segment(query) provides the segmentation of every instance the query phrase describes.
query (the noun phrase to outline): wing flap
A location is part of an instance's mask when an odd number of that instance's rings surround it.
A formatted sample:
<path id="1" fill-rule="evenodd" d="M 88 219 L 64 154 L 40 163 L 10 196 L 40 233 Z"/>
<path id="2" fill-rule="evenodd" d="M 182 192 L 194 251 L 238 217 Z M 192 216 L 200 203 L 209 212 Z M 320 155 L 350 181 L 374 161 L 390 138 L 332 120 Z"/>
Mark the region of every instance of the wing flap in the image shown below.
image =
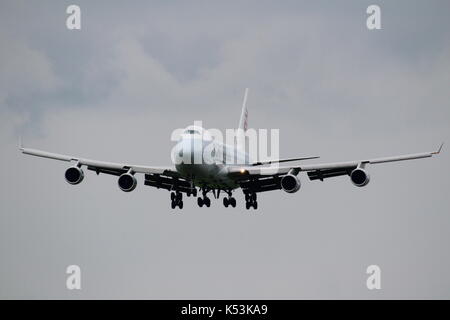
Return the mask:
<path id="1" fill-rule="evenodd" d="M 157 174 L 145 174 L 145 178 L 144 183 L 145 185 L 168 190 L 174 190 L 187 193 L 190 192 L 192 193 L 194 189 L 190 182 L 183 179 L 169 177 Z"/>
<path id="2" fill-rule="evenodd" d="M 255 179 L 251 179 L 240 182 L 239 184 L 243 191 L 250 190 L 253 192 L 263 192 L 268 191 L 277 190 L 281 189 L 281 179 L 278 175 L 273 177 L 260 177 Z"/>
<path id="3" fill-rule="evenodd" d="M 353 168 L 344 168 L 340 169 L 336 169 L 318 170 L 306 172 L 310 180 L 319 180 L 323 181 L 323 179 L 340 176 L 345 175 L 350 175 L 351 172 Z"/>
<path id="4" fill-rule="evenodd" d="M 129 170 L 123 169 L 116 169 L 116 170 L 105 168 L 95 167 L 91 166 L 87 166 L 87 169 L 93 171 L 94 171 L 98 174 L 102 173 L 103 174 L 107 174 L 112 175 L 119 176 L 127 172 Z"/>

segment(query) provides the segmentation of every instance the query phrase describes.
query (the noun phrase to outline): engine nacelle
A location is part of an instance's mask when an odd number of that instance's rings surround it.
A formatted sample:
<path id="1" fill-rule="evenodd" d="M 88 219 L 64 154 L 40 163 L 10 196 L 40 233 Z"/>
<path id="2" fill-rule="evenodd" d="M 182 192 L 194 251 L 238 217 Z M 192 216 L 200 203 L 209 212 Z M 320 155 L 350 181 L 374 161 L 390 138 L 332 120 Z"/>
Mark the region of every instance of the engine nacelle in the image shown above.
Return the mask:
<path id="1" fill-rule="evenodd" d="M 118 180 L 118 185 L 121 190 L 125 192 L 129 192 L 133 191 L 136 187 L 137 185 L 137 181 L 133 174 L 127 173 L 125 173 L 121 175 Z"/>
<path id="2" fill-rule="evenodd" d="M 68 168 L 65 173 L 65 178 L 68 183 L 74 185 L 79 184 L 84 178 L 84 173 L 82 169 L 77 166 L 73 166 L 73 167 Z"/>
<path id="3" fill-rule="evenodd" d="M 288 193 L 293 193 L 297 192 L 300 188 L 301 184 L 300 181 L 297 176 L 290 174 L 289 174 L 281 178 L 281 186 L 284 191 Z"/>
<path id="4" fill-rule="evenodd" d="M 370 176 L 364 169 L 360 168 L 356 168 L 351 172 L 350 177 L 351 180 L 354 185 L 360 187 L 366 186 L 369 182 L 370 180 Z"/>

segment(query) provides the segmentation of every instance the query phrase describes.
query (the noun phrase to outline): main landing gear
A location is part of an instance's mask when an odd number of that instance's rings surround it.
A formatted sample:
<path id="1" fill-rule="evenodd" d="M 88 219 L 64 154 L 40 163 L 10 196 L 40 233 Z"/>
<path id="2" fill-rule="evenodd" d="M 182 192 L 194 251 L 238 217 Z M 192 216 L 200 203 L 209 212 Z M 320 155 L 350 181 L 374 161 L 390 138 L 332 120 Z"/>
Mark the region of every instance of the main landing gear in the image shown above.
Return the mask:
<path id="1" fill-rule="evenodd" d="M 250 193 L 245 193 L 246 209 L 249 210 L 251 206 L 252 207 L 256 210 L 258 208 L 257 197 L 256 193 L 254 192 Z"/>
<path id="2" fill-rule="evenodd" d="M 228 208 L 230 206 L 234 208 L 236 207 L 236 199 L 232 195 L 232 190 L 220 190 L 202 189 L 198 190 L 203 194 L 197 198 L 197 203 L 200 208 L 204 206 L 209 207 L 211 206 L 211 199 L 206 195 L 211 190 L 215 199 L 219 199 L 220 191 L 225 191 L 228 195 L 223 198 L 223 203 L 224 207 Z M 183 197 L 182 192 L 178 191 L 172 191 L 170 196 L 171 198 L 171 208 L 174 209 L 177 207 L 180 209 L 183 209 Z M 245 205 L 248 211 L 252 206 L 255 210 L 258 208 L 257 197 L 256 192 L 246 191 L 245 196 Z M 187 196 L 197 196 L 197 189 L 193 189 L 188 192 L 186 192 Z"/>
<path id="3" fill-rule="evenodd" d="M 230 204 L 233 208 L 236 207 L 236 199 L 233 197 L 226 197 L 224 198 L 223 199 L 223 205 L 226 207 L 228 207 Z"/>
<path id="4" fill-rule="evenodd" d="M 181 210 L 183 207 L 182 192 L 171 192 L 171 208 L 174 209 L 178 206 Z"/>
<path id="5" fill-rule="evenodd" d="M 202 193 L 203 197 L 198 197 L 197 199 L 197 203 L 199 207 L 203 207 L 204 204 L 206 207 L 210 207 L 211 203 L 211 202 L 210 198 L 207 197 L 207 193 L 204 189 Z"/>
<path id="6" fill-rule="evenodd" d="M 231 191 L 228 192 L 228 197 L 224 197 L 223 200 L 223 205 L 227 208 L 229 205 L 233 207 L 233 208 L 236 207 L 236 200 L 232 195 Z"/>

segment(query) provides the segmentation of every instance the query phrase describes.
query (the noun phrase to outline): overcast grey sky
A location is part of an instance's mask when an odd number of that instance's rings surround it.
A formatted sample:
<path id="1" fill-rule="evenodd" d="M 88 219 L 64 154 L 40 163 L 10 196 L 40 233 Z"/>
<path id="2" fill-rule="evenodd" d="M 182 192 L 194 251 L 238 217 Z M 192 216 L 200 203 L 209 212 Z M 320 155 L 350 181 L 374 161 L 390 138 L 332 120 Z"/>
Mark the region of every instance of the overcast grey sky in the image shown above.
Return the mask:
<path id="1" fill-rule="evenodd" d="M 16 147 L 21 134 L 27 146 L 103 160 L 159 165 L 170 165 L 171 131 L 202 119 L 205 128 L 232 128 L 237 126 L 244 87 L 251 87 L 248 103 L 250 128 L 280 128 L 281 156 L 320 155 L 322 161 L 338 161 L 432 150 L 449 139 L 450 27 L 448 1 L 135 1 L 5 1 L 0 1 L 0 166 L 0 298 L 374 298 L 450 298 L 450 214 L 448 148 L 437 158 L 369 167 L 372 180 L 366 188 L 355 188 L 346 176 L 318 183 L 300 175 L 303 185 L 298 193 L 273 192 L 259 195 L 259 211 L 245 211 L 241 191 L 237 192 L 238 207 L 225 209 L 218 200 L 208 209 L 200 208 L 188 197 L 182 212 L 170 209 L 169 192 L 145 187 L 141 178 L 137 190 L 128 194 L 120 191 L 115 177 L 88 173 L 82 185 L 69 186 L 62 177 L 67 164 L 20 155 Z M 82 268 L 82 290 L 76 292 L 65 289 L 65 268 L 72 263 Z M 75 3 L 82 8 L 82 30 L 70 31 L 65 28 L 66 6 Z M 370 31 L 366 28 L 366 7 L 376 2 L 382 9 L 382 30 Z M 369 291 L 366 287 L 366 266 L 377 263 L 382 269 L 382 290 Z"/>

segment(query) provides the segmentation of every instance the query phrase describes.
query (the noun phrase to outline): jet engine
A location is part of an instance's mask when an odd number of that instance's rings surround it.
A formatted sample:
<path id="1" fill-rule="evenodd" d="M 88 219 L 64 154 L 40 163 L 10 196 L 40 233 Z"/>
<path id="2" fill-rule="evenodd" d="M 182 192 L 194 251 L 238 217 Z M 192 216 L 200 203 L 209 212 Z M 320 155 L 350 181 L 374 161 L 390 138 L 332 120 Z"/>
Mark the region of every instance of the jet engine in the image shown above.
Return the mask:
<path id="1" fill-rule="evenodd" d="M 354 185 L 360 187 L 366 186 L 369 182 L 370 181 L 370 177 L 369 175 L 364 169 L 360 168 L 357 168 L 353 170 L 350 175 L 351 180 Z"/>
<path id="2" fill-rule="evenodd" d="M 137 181 L 133 174 L 127 173 L 125 173 L 121 175 L 118 180 L 118 185 L 121 190 L 125 192 L 129 192 L 133 191 L 136 187 L 137 185 Z"/>
<path id="3" fill-rule="evenodd" d="M 300 188 L 301 184 L 300 181 L 297 176 L 290 174 L 288 174 L 281 178 L 281 186 L 284 191 L 288 193 L 293 193 L 297 192 Z"/>
<path id="4" fill-rule="evenodd" d="M 68 168 L 65 173 L 65 178 L 68 183 L 74 185 L 79 184 L 84 178 L 84 173 L 82 170 L 82 169 L 77 166 L 73 166 L 73 167 Z"/>

